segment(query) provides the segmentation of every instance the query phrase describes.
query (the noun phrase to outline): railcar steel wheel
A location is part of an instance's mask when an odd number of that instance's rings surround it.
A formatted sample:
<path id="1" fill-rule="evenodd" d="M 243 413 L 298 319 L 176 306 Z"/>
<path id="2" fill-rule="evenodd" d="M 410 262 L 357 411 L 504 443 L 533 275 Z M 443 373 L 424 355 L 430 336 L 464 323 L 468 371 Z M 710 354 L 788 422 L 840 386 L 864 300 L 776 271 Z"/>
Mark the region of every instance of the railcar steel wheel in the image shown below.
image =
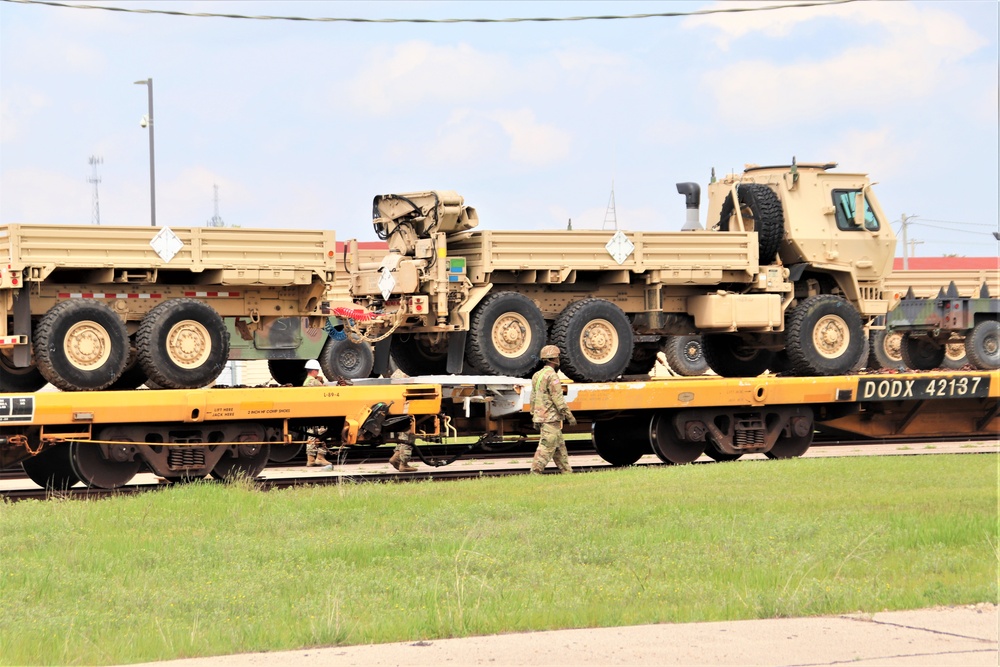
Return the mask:
<path id="1" fill-rule="evenodd" d="M 706 445 L 705 441 L 697 441 L 685 440 L 677 435 L 671 415 L 665 412 L 659 412 L 651 419 L 649 430 L 649 440 L 653 451 L 662 462 L 670 464 L 680 464 L 691 463 L 700 457 L 705 450 Z"/>
<path id="2" fill-rule="evenodd" d="M 771 459 L 785 459 L 799 457 L 803 455 L 810 447 L 813 439 L 813 435 L 811 431 L 808 435 L 779 436 L 772 449 L 764 454 Z"/>
<path id="3" fill-rule="evenodd" d="M 292 460 L 302 451 L 303 445 L 286 445 L 279 443 L 271 443 L 268 457 L 268 461 L 274 463 L 285 463 Z"/>
<path id="4" fill-rule="evenodd" d="M 713 441 L 709 440 L 706 445 L 704 453 L 706 455 L 718 462 L 726 462 L 738 460 L 742 455 L 742 453 L 730 454 L 722 451 Z"/>
<path id="5" fill-rule="evenodd" d="M 22 467 L 26 475 L 35 483 L 44 488 L 58 491 L 68 489 L 81 481 L 75 472 L 72 466 L 68 444 L 58 444 L 22 462 Z"/>
<path id="6" fill-rule="evenodd" d="M 213 478 L 221 480 L 229 480 L 241 477 L 245 477 L 250 480 L 254 479 L 263 471 L 267 464 L 271 449 L 270 444 L 257 442 L 247 442 L 247 444 L 240 444 L 237 449 L 238 456 L 224 455 L 218 462 L 210 473 Z M 258 440 L 260 436 L 256 434 L 240 436 L 240 442 Z"/>
<path id="7" fill-rule="evenodd" d="M 142 462 L 140 458 L 132 455 L 130 446 L 109 433 L 101 434 L 101 439 L 116 440 L 113 444 L 104 445 L 88 442 L 70 442 L 70 458 L 74 472 L 85 485 L 98 488 L 113 489 L 127 484 L 141 468 Z"/>
<path id="8" fill-rule="evenodd" d="M 643 455 L 651 453 L 648 440 L 648 420 L 641 418 L 632 418 L 622 420 L 594 421 L 592 429 L 592 437 L 595 449 L 601 458 L 615 467 L 622 467 L 635 464 Z"/>
<path id="9" fill-rule="evenodd" d="M 764 455 L 771 459 L 784 459 L 802 456 L 810 448 L 814 435 L 814 417 L 810 410 L 793 418 L 786 431 L 780 434 L 772 448 Z"/>

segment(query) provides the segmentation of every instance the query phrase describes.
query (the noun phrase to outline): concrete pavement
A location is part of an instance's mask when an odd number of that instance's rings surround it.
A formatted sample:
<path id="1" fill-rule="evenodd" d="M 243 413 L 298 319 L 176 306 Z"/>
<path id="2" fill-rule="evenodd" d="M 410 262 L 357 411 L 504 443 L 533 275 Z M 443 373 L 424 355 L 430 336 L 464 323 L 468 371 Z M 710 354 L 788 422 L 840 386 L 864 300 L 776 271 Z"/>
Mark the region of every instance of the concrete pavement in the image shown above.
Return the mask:
<path id="1" fill-rule="evenodd" d="M 992 603 L 955 607 L 808 618 L 656 625 L 540 632 L 388 644 L 322 648 L 275 653 L 257 653 L 146 664 L 164 667 L 235 667 L 348 666 L 515 665 L 519 666 L 638 665 L 735 665 L 800 666 L 851 664 L 861 666 L 997 666 L 1000 662 L 998 647 L 998 606 Z"/>

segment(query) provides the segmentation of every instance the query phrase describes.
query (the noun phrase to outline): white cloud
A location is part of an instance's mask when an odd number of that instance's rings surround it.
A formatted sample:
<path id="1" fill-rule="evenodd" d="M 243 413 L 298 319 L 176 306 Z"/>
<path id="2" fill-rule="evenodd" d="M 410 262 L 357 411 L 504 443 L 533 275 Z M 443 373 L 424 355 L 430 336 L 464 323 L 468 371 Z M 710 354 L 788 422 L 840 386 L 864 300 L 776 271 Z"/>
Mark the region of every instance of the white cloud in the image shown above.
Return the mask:
<path id="1" fill-rule="evenodd" d="M 90 222 L 91 212 L 91 200 L 90 187 L 83 178 L 69 178 L 62 172 L 30 168 L 4 170 L 0 188 L 0 224 L 13 223 L 86 224 Z M 59 192 L 59 196 L 51 195 Z"/>
<path id="2" fill-rule="evenodd" d="M 31 116 L 50 105 L 50 100 L 44 94 L 28 89 L 12 90 L 0 99 L 0 142 L 16 141 L 21 135 L 21 129 L 25 121 L 30 120 Z"/>
<path id="3" fill-rule="evenodd" d="M 502 127 L 510 140 L 509 158 L 514 162 L 532 165 L 543 165 L 559 161 L 568 156 L 572 141 L 571 136 L 568 132 L 553 125 L 538 123 L 531 109 L 521 109 L 513 111 L 497 111 L 490 115 Z"/>
<path id="4" fill-rule="evenodd" d="M 839 116 L 845 112 L 860 112 L 889 109 L 932 94 L 944 94 L 949 84 L 962 76 L 958 65 L 987 42 L 959 18 L 947 12 L 903 3 L 860 3 L 824 8 L 842 18 L 860 34 L 862 24 L 877 24 L 877 31 L 866 30 L 863 35 L 880 35 L 881 39 L 859 46 L 847 47 L 825 59 L 744 60 L 707 72 L 702 78 L 704 88 L 716 97 L 717 110 L 723 120 L 761 125 L 774 123 L 776 118 L 786 119 L 804 117 L 812 120 Z M 770 34 L 816 17 L 805 10 L 755 13 L 738 25 L 732 25 L 732 17 L 702 17 L 689 21 L 719 30 L 727 41 L 758 31 Z M 761 17 L 775 17 L 775 22 L 763 22 Z"/>
<path id="5" fill-rule="evenodd" d="M 517 78 L 506 57 L 479 51 L 462 42 L 454 46 L 438 46 L 422 41 L 411 41 L 395 46 L 387 52 L 375 50 L 369 62 L 346 84 L 347 103 L 367 113 L 383 116 L 410 113 L 415 106 L 446 103 L 450 99 L 459 105 L 485 96 L 500 97 Z"/>

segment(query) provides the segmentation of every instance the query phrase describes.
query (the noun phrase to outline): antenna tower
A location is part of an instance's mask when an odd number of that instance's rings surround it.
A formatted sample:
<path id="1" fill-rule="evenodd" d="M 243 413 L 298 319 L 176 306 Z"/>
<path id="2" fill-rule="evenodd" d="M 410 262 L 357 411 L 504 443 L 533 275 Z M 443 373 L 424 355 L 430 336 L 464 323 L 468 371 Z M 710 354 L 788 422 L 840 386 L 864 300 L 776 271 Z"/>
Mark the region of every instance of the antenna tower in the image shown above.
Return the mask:
<path id="1" fill-rule="evenodd" d="M 92 207 L 92 224 L 100 225 L 100 216 L 99 199 L 98 184 L 102 181 L 98 174 L 98 165 L 103 163 L 103 158 L 96 156 L 90 156 L 88 161 L 92 168 L 91 176 L 88 178 L 88 182 L 93 184 Z"/>
<path id="2" fill-rule="evenodd" d="M 213 185 L 214 189 L 214 215 L 207 223 L 207 227 L 225 227 L 225 224 L 220 215 L 219 206 L 219 189 L 218 185 Z"/>
<path id="3" fill-rule="evenodd" d="M 612 180 L 612 184 L 610 198 L 603 225 L 602 224 L 602 229 L 606 229 L 609 222 L 613 225 L 613 229 L 617 231 L 618 227 L 616 213 L 614 187 L 614 180 Z"/>

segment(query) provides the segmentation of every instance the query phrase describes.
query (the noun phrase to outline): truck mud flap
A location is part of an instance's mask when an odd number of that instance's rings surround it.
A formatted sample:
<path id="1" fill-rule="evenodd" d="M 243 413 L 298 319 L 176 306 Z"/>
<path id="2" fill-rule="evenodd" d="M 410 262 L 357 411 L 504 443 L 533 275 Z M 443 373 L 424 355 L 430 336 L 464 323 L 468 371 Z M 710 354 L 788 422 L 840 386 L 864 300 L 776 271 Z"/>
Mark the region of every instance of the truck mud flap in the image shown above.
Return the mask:
<path id="1" fill-rule="evenodd" d="M 462 374 L 464 366 L 464 360 L 467 332 L 463 331 L 450 333 L 448 341 L 448 354 L 446 368 L 447 373 L 452 374 Z"/>
<path id="2" fill-rule="evenodd" d="M 372 377 L 387 376 L 389 362 L 392 337 L 390 336 L 374 344 L 374 359 L 372 373 Z"/>

